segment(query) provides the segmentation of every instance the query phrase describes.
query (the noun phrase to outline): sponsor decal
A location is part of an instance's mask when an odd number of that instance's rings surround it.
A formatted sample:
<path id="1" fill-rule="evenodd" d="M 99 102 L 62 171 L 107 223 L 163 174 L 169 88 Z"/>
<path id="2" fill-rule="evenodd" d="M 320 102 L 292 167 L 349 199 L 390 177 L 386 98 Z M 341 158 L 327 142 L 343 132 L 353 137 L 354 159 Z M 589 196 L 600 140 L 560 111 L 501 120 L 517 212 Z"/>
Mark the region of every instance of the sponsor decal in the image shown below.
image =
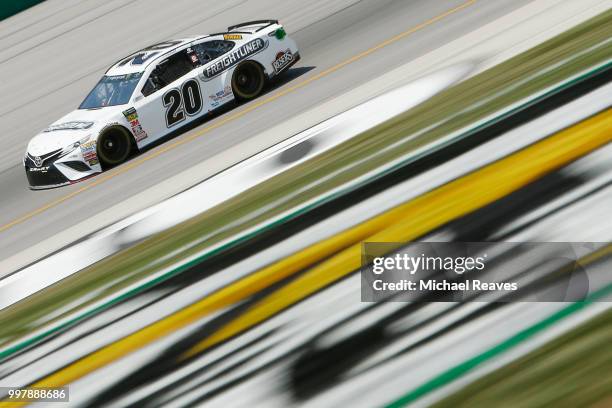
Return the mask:
<path id="1" fill-rule="evenodd" d="M 264 40 L 259 38 L 256 38 L 219 58 L 213 62 L 209 63 L 203 70 L 202 74 L 202 79 L 205 81 L 212 79 L 226 70 L 234 66 L 243 60 L 264 50 L 268 45 L 268 40 Z"/>
<path id="2" fill-rule="evenodd" d="M 133 107 L 123 112 L 123 114 L 126 118 L 130 124 L 131 129 L 137 142 L 138 142 L 148 137 L 147 133 L 144 130 L 140 124 L 138 114 L 135 108 Z"/>
<path id="3" fill-rule="evenodd" d="M 231 96 L 232 92 L 231 85 L 226 85 L 223 90 L 221 90 L 217 92 L 213 95 L 209 95 L 209 99 L 213 100 L 212 106 L 217 106 L 222 100 L 227 98 Z"/>
<path id="4" fill-rule="evenodd" d="M 80 145 L 81 152 L 83 156 L 84 161 L 85 161 L 91 166 L 98 164 L 99 160 L 98 162 L 96 147 L 96 141 L 90 141 Z"/>
<path id="5" fill-rule="evenodd" d="M 240 40 L 242 39 L 242 35 L 238 34 L 224 34 L 223 38 L 225 39 L 223 40 Z"/>
<path id="6" fill-rule="evenodd" d="M 129 109 L 123 112 L 123 113 L 127 120 L 130 122 L 134 120 L 138 120 L 138 115 L 136 110 L 134 109 L 136 108 L 131 108 Z"/>
<path id="7" fill-rule="evenodd" d="M 277 53 L 276 58 L 272 63 L 272 65 L 276 74 L 280 73 L 282 71 L 289 65 L 293 62 L 294 58 L 292 53 L 290 49 Z"/>
<path id="8" fill-rule="evenodd" d="M 49 127 L 42 132 L 50 132 L 62 130 L 79 130 L 88 129 L 93 126 L 94 122 L 73 121 L 49 126 Z"/>
<path id="9" fill-rule="evenodd" d="M 283 27 L 280 27 L 280 28 L 274 31 L 274 33 L 275 37 L 279 40 L 284 40 L 282 39 L 286 37 L 286 33 Z"/>
<path id="10" fill-rule="evenodd" d="M 192 63 L 192 64 L 196 65 L 199 65 L 200 63 L 199 59 L 197 55 L 191 47 L 186 48 L 186 52 Z"/>
<path id="11" fill-rule="evenodd" d="M 44 166 L 46 167 L 29 168 L 29 171 L 32 172 L 38 172 L 45 173 L 49 171 L 50 166 Z"/>
<path id="12" fill-rule="evenodd" d="M 94 151 L 96 150 L 96 141 L 92 140 L 82 144 L 80 146 L 82 153 L 84 153 Z"/>

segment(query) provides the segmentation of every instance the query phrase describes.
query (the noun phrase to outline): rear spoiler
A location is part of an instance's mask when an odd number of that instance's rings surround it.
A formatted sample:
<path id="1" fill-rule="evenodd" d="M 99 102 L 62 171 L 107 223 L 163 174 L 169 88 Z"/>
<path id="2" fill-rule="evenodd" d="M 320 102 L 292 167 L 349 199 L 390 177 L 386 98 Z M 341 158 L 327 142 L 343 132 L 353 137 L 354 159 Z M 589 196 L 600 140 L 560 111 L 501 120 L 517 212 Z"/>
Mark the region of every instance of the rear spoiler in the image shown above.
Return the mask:
<path id="1" fill-rule="evenodd" d="M 224 32 L 212 33 L 207 35 L 207 37 L 211 37 L 220 35 L 231 34 L 252 34 L 252 32 L 244 31 L 235 31 L 229 32 L 231 31 L 226 31 Z"/>
<path id="2" fill-rule="evenodd" d="M 231 31 L 237 28 L 242 27 L 253 25 L 257 25 L 261 24 L 263 25 L 262 27 L 257 29 L 255 32 L 265 29 L 265 28 L 275 24 L 278 24 L 278 20 L 254 20 L 256 21 L 251 21 L 243 23 L 242 23 L 228 27 L 228 31 Z"/>

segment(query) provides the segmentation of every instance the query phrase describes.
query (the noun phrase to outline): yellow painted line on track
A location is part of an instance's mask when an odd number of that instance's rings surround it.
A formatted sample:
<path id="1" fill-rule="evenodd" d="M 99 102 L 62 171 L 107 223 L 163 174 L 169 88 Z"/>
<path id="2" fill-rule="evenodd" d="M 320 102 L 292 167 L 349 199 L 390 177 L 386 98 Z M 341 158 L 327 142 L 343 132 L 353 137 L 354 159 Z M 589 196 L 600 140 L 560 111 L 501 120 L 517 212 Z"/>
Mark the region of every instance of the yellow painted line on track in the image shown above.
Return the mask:
<path id="1" fill-rule="evenodd" d="M 413 240 L 446 223 L 480 208 L 513 192 L 548 173 L 612 141 L 612 108 L 605 112 L 565 130 L 528 148 L 436 189 L 392 210 L 385 214 L 386 228 L 368 237 L 367 242 L 404 242 Z M 260 301 L 248 310 L 185 353 L 185 357 L 192 356 L 231 337 L 268 318 L 330 284 L 361 268 L 361 242 L 357 242 L 331 258 L 314 267 L 306 273 Z M 328 241 L 342 239 L 341 234 Z M 301 252 L 293 256 L 302 257 Z"/>
<path id="2" fill-rule="evenodd" d="M 99 350 L 61 369 L 33 385 L 37 387 L 56 387 L 63 386 L 147 344 L 200 319 L 210 313 L 238 302 L 268 286 L 309 266 L 316 262 L 331 256 L 295 280 L 265 298 L 185 353 L 184 357 L 191 356 L 232 337 L 259 323 L 361 267 L 360 241 L 386 242 L 400 242 L 413 240 L 446 223 L 485 206 L 612 141 L 612 109 L 608 110 L 532 145 L 516 153 L 453 181 L 345 231 L 305 249 L 228 286 L 174 314 Z"/>
<path id="3" fill-rule="evenodd" d="M 278 92 L 273 95 L 248 105 L 243 109 L 227 116 L 215 123 L 174 142 L 164 144 L 157 149 L 145 155 L 130 161 L 117 169 L 99 176 L 87 184 L 76 190 L 44 205 L 0 227 L 0 232 L 22 223 L 92 188 L 132 169 L 164 153 L 194 140 L 211 131 L 237 119 L 258 108 L 299 89 L 375 52 L 451 15 L 474 4 L 477 0 L 470 0 L 462 4 L 430 19 L 381 43 L 300 82 Z"/>

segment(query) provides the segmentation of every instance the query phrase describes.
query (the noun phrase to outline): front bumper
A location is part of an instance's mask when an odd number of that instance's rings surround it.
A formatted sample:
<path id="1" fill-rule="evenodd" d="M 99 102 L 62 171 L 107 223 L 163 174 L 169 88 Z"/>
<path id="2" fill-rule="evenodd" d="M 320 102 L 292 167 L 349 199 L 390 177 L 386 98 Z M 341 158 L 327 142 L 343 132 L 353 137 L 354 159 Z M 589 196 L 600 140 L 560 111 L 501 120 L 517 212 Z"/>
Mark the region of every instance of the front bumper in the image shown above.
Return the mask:
<path id="1" fill-rule="evenodd" d="M 83 159 L 72 156 L 59 157 L 62 150 L 57 150 L 36 158 L 28 153 L 24 160 L 24 166 L 30 189 L 37 190 L 53 188 L 72 184 L 90 177 L 101 170 L 93 168 L 82 160 Z"/>
<path id="2" fill-rule="evenodd" d="M 39 168 L 26 166 L 26 175 L 31 188 L 32 190 L 53 188 L 71 184 L 71 181 L 55 167 L 52 163 L 51 165 L 43 166 Z"/>

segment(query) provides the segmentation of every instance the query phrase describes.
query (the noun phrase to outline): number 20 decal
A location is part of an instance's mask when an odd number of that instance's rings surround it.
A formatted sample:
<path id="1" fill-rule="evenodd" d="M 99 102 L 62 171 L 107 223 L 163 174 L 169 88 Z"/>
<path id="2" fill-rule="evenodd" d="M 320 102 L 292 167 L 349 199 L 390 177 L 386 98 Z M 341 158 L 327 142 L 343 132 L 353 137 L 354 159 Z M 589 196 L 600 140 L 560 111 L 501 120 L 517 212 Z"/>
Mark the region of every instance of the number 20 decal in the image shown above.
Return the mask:
<path id="1" fill-rule="evenodd" d="M 181 90 L 175 88 L 170 90 L 165 94 L 164 94 L 162 99 L 164 107 L 166 107 L 166 122 L 168 128 L 186 119 L 186 115 L 193 116 L 200 112 L 202 108 L 202 99 L 199 85 L 196 79 L 192 79 L 187 81 L 181 86 Z"/>

